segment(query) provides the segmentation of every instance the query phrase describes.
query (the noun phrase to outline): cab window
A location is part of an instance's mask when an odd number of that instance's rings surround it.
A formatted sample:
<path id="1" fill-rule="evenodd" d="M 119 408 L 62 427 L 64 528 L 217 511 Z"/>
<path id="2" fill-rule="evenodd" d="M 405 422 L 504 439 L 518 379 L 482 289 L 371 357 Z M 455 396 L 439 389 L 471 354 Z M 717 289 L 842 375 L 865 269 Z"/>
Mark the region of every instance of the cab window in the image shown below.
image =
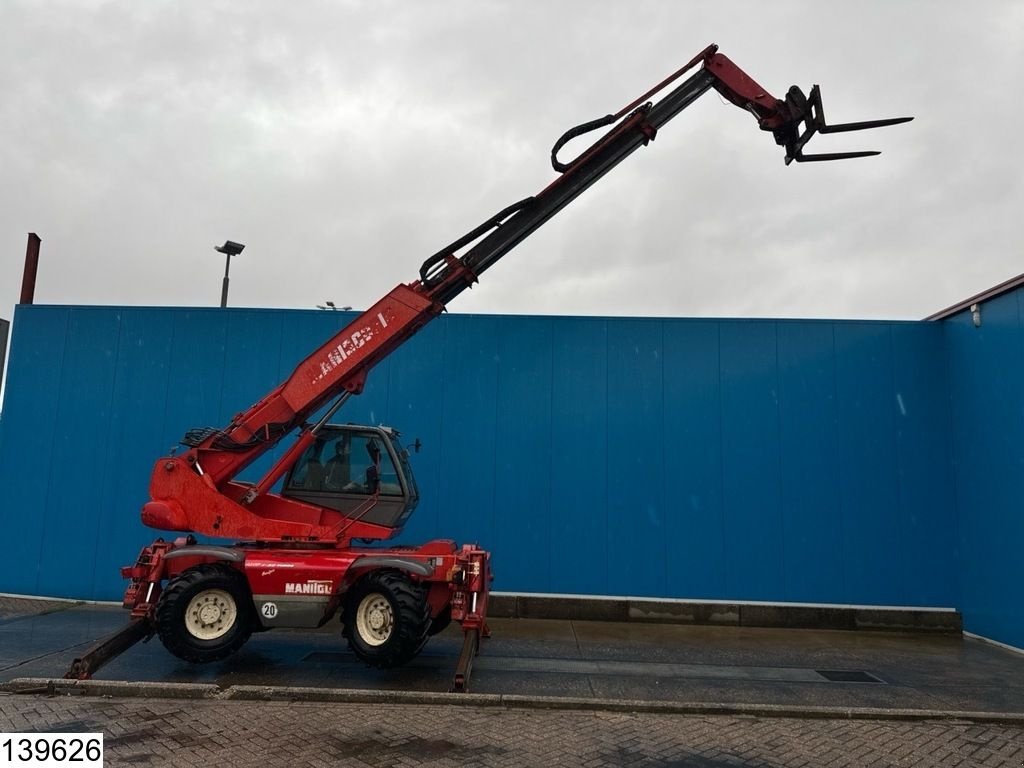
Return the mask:
<path id="1" fill-rule="evenodd" d="M 401 495 L 401 488 L 393 462 L 383 443 L 377 436 L 370 434 L 339 433 L 310 447 L 296 465 L 288 485 L 288 490 L 323 491 L 371 495 L 379 489 L 381 495 Z"/>

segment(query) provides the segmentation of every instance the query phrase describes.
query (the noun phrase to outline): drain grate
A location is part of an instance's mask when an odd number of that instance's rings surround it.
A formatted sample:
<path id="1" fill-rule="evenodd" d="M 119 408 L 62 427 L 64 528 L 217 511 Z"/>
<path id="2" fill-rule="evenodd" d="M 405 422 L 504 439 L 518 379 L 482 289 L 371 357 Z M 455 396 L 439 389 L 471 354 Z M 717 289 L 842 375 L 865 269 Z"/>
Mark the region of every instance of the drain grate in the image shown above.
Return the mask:
<path id="1" fill-rule="evenodd" d="M 883 681 L 877 677 L 865 671 L 853 670 L 815 670 L 818 674 L 830 682 L 847 683 L 882 683 Z"/>

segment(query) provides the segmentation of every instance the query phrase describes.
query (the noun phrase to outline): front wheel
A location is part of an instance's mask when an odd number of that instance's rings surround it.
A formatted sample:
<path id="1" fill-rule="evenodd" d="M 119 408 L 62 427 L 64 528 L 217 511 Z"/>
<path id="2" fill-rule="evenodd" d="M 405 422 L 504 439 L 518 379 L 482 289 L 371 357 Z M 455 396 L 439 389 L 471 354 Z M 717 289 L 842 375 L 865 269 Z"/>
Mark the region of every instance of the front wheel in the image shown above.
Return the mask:
<path id="1" fill-rule="evenodd" d="M 347 592 L 343 614 L 344 634 L 353 652 L 368 665 L 380 668 L 389 668 L 399 666 L 414 658 L 424 646 L 431 621 L 429 605 L 426 600 L 426 590 L 415 584 L 402 572 L 394 570 L 378 570 L 366 575 Z"/>
<path id="2" fill-rule="evenodd" d="M 244 577 L 231 567 L 219 564 L 202 564 L 189 569 L 170 581 L 160 598 L 155 611 L 156 629 L 164 646 L 175 656 L 192 663 L 204 663 L 222 659 L 233 653 L 245 643 L 253 629 L 252 601 Z"/>

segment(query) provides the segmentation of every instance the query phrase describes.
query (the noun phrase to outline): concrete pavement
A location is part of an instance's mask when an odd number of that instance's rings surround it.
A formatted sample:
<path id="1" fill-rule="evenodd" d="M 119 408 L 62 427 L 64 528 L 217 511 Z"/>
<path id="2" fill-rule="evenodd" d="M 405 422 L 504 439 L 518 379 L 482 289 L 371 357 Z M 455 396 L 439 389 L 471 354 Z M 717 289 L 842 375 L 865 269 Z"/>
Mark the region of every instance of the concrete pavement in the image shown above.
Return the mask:
<path id="1" fill-rule="evenodd" d="M 191 666 L 171 657 L 156 640 L 133 648 L 99 672 L 97 682 L 83 685 L 57 680 L 74 657 L 97 638 L 122 625 L 126 614 L 116 607 L 41 603 L 32 606 L 0 600 L 0 678 L 9 693 L 0 694 L 0 731 L 103 731 L 108 765 L 371 766 L 410 765 L 870 766 L 1021 766 L 1024 762 L 1024 655 L 956 635 L 643 624 L 570 620 L 496 619 L 475 668 L 470 695 L 445 694 L 461 642 L 454 627 L 431 641 L 421 656 L 405 668 L 381 672 L 361 666 L 344 647 L 337 625 L 314 632 L 277 631 L 256 635 L 235 657 L 213 665 Z"/>
<path id="2" fill-rule="evenodd" d="M 760 705 L 846 710 L 859 708 L 918 711 L 1024 713 L 1024 656 L 979 641 L 948 634 L 697 626 L 533 619 L 493 619 L 493 637 L 485 642 L 475 665 L 470 690 L 478 694 L 662 703 Z M 317 631 L 273 631 L 255 635 L 236 655 L 222 662 L 199 666 L 186 664 L 167 653 L 157 639 L 136 646 L 98 672 L 97 680 L 212 684 L 222 690 L 235 686 L 422 692 L 446 692 L 462 642 L 456 626 L 432 639 L 422 654 L 407 666 L 392 670 L 367 669 L 346 649 L 336 622 L 327 627 Z M 64 604 L 49 605 L 49 613 L 0 617 L 0 682 L 20 678 L 58 678 L 91 642 L 123 625 L 127 614 L 117 607 Z"/>

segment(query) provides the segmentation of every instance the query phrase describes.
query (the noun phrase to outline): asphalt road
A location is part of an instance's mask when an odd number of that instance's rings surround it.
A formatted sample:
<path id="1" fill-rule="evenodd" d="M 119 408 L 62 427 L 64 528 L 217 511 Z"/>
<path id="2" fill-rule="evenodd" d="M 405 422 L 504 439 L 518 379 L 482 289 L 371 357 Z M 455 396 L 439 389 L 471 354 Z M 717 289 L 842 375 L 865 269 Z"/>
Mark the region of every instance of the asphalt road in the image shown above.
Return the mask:
<path id="1" fill-rule="evenodd" d="M 265 633 L 226 662 L 196 667 L 174 659 L 156 642 L 137 646 L 103 669 L 91 694 L 0 693 L 0 730 L 20 732 L 104 732 L 107 766 L 546 766 L 1011 766 L 1024 767 L 1024 657 L 977 641 L 948 635 L 734 628 L 546 620 L 495 620 L 495 635 L 479 658 L 472 686 L 482 698 L 451 705 L 431 693 L 446 690 L 460 641 L 457 631 L 440 636 L 410 666 L 384 672 L 365 668 L 340 644 L 337 631 Z M 60 676 L 74 655 L 125 620 L 116 608 L 8 600 L 0 608 L 0 681 L 33 676 L 43 681 L 29 687 L 46 692 L 46 680 Z M 233 695 L 247 688 L 275 692 L 275 700 Z M 135 688 L 131 697 L 116 689 L 126 679 Z M 317 686 L 310 697 L 287 686 Z M 575 698 L 557 705 L 551 696 Z M 344 700 L 345 690 L 363 697 Z"/>
<path id="2" fill-rule="evenodd" d="M 469 689 L 479 694 L 574 697 L 591 699 L 825 707 L 1024 713 L 1024 655 L 950 634 L 714 627 L 643 623 L 495 618 L 492 638 L 484 642 Z M 97 680 L 210 684 L 224 689 L 234 686 L 289 686 L 376 691 L 441 692 L 448 690 L 462 641 L 457 626 L 430 640 L 422 654 L 407 665 L 393 670 L 373 670 L 360 663 L 343 643 L 337 623 L 318 631 L 275 631 L 254 635 L 239 652 L 225 661 L 204 665 L 190 665 L 170 655 L 157 639 L 135 646 L 97 673 Z M 110 606 L 29 605 L 10 600 L 21 613 L 0 614 L 0 682 L 17 678 L 59 678 L 93 641 L 125 624 L 125 611 Z"/>

